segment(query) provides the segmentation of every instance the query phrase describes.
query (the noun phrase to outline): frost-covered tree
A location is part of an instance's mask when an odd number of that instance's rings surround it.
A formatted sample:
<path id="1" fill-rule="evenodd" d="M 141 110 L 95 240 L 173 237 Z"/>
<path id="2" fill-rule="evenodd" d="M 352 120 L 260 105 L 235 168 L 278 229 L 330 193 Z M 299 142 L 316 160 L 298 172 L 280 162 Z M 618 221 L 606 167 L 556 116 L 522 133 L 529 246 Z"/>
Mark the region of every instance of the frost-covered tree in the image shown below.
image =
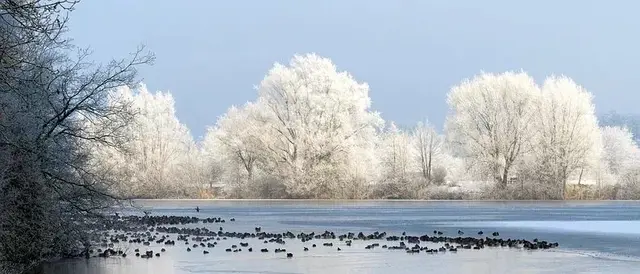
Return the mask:
<path id="1" fill-rule="evenodd" d="M 368 168 L 359 166 L 367 161 L 360 162 L 354 159 L 359 153 L 358 149 L 372 149 L 370 142 L 382 122 L 378 114 L 370 110 L 371 103 L 366 84 L 356 82 L 350 74 L 338 71 L 335 65 L 330 60 L 314 54 L 295 55 L 288 66 L 276 63 L 258 87 L 258 98 L 255 104 L 255 113 L 252 118 L 254 122 L 261 125 L 259 130 L 253 133 L 258 145 L 256 153 L 260 156 L 261 164 L 269 175 L 277 176 L 285 183 L 288 191 L 293 197 L 323 197 L 340 188 L 342 180 L 336 180 L 338 175 L 348 175 L 354 172 L 360 173 Z"/>
<path id="2" fill-rule="evenodd" d="M 202 157 L 202 172 L 205 178 L 205 182 L 212 188 L 214 184 L 218 183 L 222 180 L 226 161 L 221 141 L 218 138 L 217 133 L 218 129 L 214 127 L 209 127 L 200 145 L 200 153 Z"/>
<path id="3" fill-rule="evenodd" d="M 499 188 L 504 189 L 507 185 L 512 169 L 527 151 L 532 136 L 534 104 L 538 89 L 533 79 L 524 72 L 507 72 L 500 74 L 482 73 L 470 80 L 465 80 L 460 84 L 452 88 L 448 95 L 448 104 L 450 108 L 450 114 L 447 119 L 446 127 L 447 135 L 452 144 L 461 150 L 463 157 L 468 158 L 468 163 L 474 164 L 480 173 L 496 181 Z"/>
<path id="4" fill-rule="evenodd" d="M 603 147 L 602 150 L 602 158 L 606 165 L 608 171 L 616 175 L 622 174 L 634 167 L 640 167 L 640 150 L 634 140 L 631 132 L 626 128 L 614 126 L 613 127 L 607 126 L 601 129 L 601 135 Z"/>
<path id="5" fill-rule="evenodd" d="M 436 165 L 443 167 L 443 163 L 436 163 L 442 159 L 444 140 L 443 136 L 439 135 L 436 131 L 428 122 L 424 123 L 420 122 L 416 127 L 413 132 L 412 140 L 414 148 L 416 152 L 416 160 L 419 164 L 419 168 L 423 178 L 429 182 L 431 182 L 433 178 L 433 172 Z"/>
<path id="6" fill-rule="evenodd" d="M 540 100 L 535 109 L 536 116 L 535 123 L 536 140 L 534 144 L 536 164 L 538 165 L 538 174 L 543 175 L 543 180 L 550 184 L 557 186 L 558 191 L 558 198 L 563 198 L 567 182 L 572 175 L 576 175 L 580 182 L 586 170 L 595 166 L 600 156 L 601 148 L 600 133 L 591 94 L 568 77 L 562 76 L 551 76 L 546 79 L 541 90 Z"/>
<path id="7" fill-rule="evenodd" d="M 192 167 L 197 153 L 197 149 L 188 130 L 185 125 L 181 124 L 175 115 L 174 101 L 171 94 L 162 92 L 150 93 L 144 85 L 140 85 L 136 90 L 124 86 L 117 91 L 118 97 L 127 98 L 132 108 L 136 113 L 135 117 L 128 126 L 126 130 L 128 142 L 123 149 L 115 150 L 110 147 L 97 147 L 96 152 L 96 159 L 103 165 L 127 175 L 119 179 L 121 184 L 118 189 L 122 195 L 133 197 L 151 197 L 155 198 L 183 196 L 198 187 L 199 181 L 190 180 L 192 173 L 186 171 Z"/>
<path id="8" fill-rule="evenodd" d="M 202 147 L 207 151 L 207 156 L 211 164 L 209 168 L 213 171 L 221 171 L 220 178 L 226 182 L 232 196 L 239 197 L 245 197 L 253 195 L 247 192 L 255 187 L 252 184 L 258 171 L 258 164 L 262 164 L 262 168 L 270 168 L 273 166 L 268 162 L 258 162 L 262 153 L 265 153 L 261 137 L 264 131 L 263 122 L 257 119 L 257 106 L 252 103 L 248 103 L 240 108 L 233 106 L 222 116 L 218 120 L 216 126 L 209 129 Z"/>
<path id="9" fill-rule="evenodd" d="M 64 36 L 67 15 L 77 1 L 24 0 L 20 1 L 0 1 L 0 163 L 0 273 L 19 273 L 43 260 L 78 254 L 87 242 L 88 234 L 85 225 L 93 221 L 112 205 L 116 198 L 109 192 L 101 173 L 92 172 L 88 149 L 91 144 L 99 143 L 117 147 L 116 139 L 124 126 L 122 117 L 131 113 L 125 104 L 115 108 L 107 104 L 110 91 L 115 88 L 133 84 L 136 77 L 135 66 L 151 61 L 138 50 L 129 60 L 115 61 L 99 67 L 89 61 L 86 51 L 80 51 L 66 40 Z M 101 125 L 87 131 L 86 124 Z"/>
<path id="10" fill-rule="evenodd" d="M 177 164 L 175 180 L 168 183 L 176 185 L 175 195 L 181 197 L 209 198 L 211 193 L 206 190 L 210 188 L 211 169 L 207 169 L 205 158 L 202 151 L 195 142 L 190 142 L 185 153 L 186 156 Z"/>
<path id="11" fill-rule="evenodd" d="M 139 112 L 134 124 L 137 128 L 132 131 L 134 138 L 131 149 L 134 151 L 133 155 L 137 156 L 134 161 L 138 163 L 140 184 L 138 190 L 141 195 L 150 195 L 154 197 L 163 197 L 169 195 L 175 195 L 183 192 L 182 188 L 186 188 L 188 183 L 193 183 L 180 176 L 180 166 L 189 161 L 190 151 L 194 151 L 195 145 L 187 127 L 178 120 L 175 114 L 174 101 L 170 93 L 158 92 L 154 94 L 148 92 L 145 86 L 141 86 L 138 90 L 133 104 Z"/>
<path id="12" fill-rule="evenodd" d="M 616 199 L 632 200 L 636 200 L 640 199 L 640 167 L 636 166 L 626 171 L 619 177 L 618 184 L 619 187 Z"/>
<path id="13" fill-rule="evenodd" d="M 374 132 L 358 135 L 359 140 L 356 141 L 357 145 L 348 148 L 348 158 L 344 159 L 344 164 L 346 167 L 341 175 L 341 186 L 335 196 L 336 198 L 351 199 L 364 199 L 368 195 L 368 191 L 371 185 L 380 180 L 381 173 L 380 170 L 380 160 L 377 154 L 376 146 L 379 142 L 380 136 Z"/>
<path id="14" fill-rule="evenodd" d="M 408 133 L 401 130 L 392 122 L 391 122 L 381 138 L 381 144 L 379 148 L 380 154 L 380 164 L 384 179 L 394 182 L 406 182 L 415 170 L 415 150 L 411 143 L 411 137 Z"/>

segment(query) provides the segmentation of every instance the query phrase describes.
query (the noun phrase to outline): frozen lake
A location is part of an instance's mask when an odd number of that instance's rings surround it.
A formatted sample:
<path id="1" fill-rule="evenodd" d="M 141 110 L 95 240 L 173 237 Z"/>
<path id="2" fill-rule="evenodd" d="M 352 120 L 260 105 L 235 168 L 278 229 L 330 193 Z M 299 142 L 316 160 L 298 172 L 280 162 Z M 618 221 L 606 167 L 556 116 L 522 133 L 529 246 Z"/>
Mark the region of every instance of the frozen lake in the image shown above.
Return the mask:
<path id="1" fill-rule="evenodd" d="M 135 203 L 157 215 L 183 215 L 203 218 L 212 217 L 235 218 L 236 221 L 223 224 L 193 224 L 189 226 L 208 228 L 215 231 L 222 225 L 226 231 L 252 232 L 257 225 L 267 232 L 322 232 L 329 230 L 338 233 L 384 231 L 391 234 L 423 235 L 437 229 L 449 236 L 456 236 L 459 229 L 474 237 L 479 229 L 487 232 L 498 231 L 501 238 L 524 238 L 531 240 L 535 238 L 560 243 L 560 248 L 550 250 L 530 251 L 491 247 L 480 250 L 460 250 L 456 253 L 434 254 L 412 254 L 384 249 L 364 250 L 364 242 L 354 242 L 353 246 L 347 247 L 336 239 L 333 247 L 321 246 L 327 240 L 316 240 L 318 247 L 304 253 L 302 249 L 311 244 L 293 240 L 288 241 L 284 247 L 295 256 L 289 259 L 283 254 L 252 252 L 226 253 L 223 246 L 240 243 L 239 238 L 221 242 L 219 247 L 207 249 L 211 253 L 204 255 L 201 247 L 187 253 L 185 245 L 169 246 L 160 258 L 142 259 L 131 256 L 134 248 L 159 250 L 160 246 L 152 242 L 150 248 L 126 243 L 119 247 L 130 251 L 129 257 L 80 259 L 57 263 L 46 267 L 43 273 L 112 274 L 154 273 L 159 274 L 210 273 L 431 273 L 640 273 L 640 202 L 502 202 L 412 201 L 256 201 L 142 200 Z M 256 239 L 243 240 L 255 249 L 283 247 L 274 243 L 265 244 Z M 199 214 L 193 209 L 197 206 L 201 207 Z M 342 251 L 337 251 L 336 246 L 342 247 Z M 432 244 L 435 249 L 440 245 Z"/>

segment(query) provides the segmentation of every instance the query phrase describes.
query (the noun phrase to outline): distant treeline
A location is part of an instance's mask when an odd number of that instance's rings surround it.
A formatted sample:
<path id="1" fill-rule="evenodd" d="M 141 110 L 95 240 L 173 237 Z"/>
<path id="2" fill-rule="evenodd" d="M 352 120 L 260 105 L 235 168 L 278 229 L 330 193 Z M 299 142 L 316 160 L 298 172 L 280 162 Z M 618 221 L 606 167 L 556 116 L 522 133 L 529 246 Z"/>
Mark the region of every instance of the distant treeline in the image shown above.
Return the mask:
<path id="1" fill-rule="evenodd" d="M 640 141 L 640 114 L 620 114 L 614 111 L 612 111 L 600 116 L 599 120 L 602 127 L 607 126 L 614 126 L 627 128 L 633 135 L 636 142 Z"/>
<path id="2" fill-rule="evenodd" d="M 602 199 L 638 199 L 640 151 L 628 127 L 601 126 L 596 116 L 591 93 L 566 76 L 549 76 L 539 85 L 526 72 L 481 73 L 454 86 L 448 93 L 449 112 L 443 130 L 436 129 L 425 120 L 408 129 L 401 129 L 372 109 L 368 84 L 356 81 L 348 72 L 339 71 L 331 60 L 314 54 L 295 55 L 288 65 L 275 64 L 258 86 L 256 99 L 241 106 L 233 106 L 223 115 L 214 119 L 202 142 L 195 142 L 188 130 L 175 116 L 174 101 L 170 93 L 150 93 L 143 84 L 135 88 L 123 87 L 114 92 L 110 106 L 130 105 L 137 114 L 121 132 L 127 141 L 122 148 L 98 145 L 92 151 L 92 162 L 98 173 L 111 175 L 112 189 L 123 196 L 154 198 L 175 197 L 288 198 L 364 199 L 371 198 L 426 199 L 573 199 L 571 184 L 590 185 L 595 194 L 580 196 Z M 630 124 L 630 122 L 610 119 L 606 123 Z"/>

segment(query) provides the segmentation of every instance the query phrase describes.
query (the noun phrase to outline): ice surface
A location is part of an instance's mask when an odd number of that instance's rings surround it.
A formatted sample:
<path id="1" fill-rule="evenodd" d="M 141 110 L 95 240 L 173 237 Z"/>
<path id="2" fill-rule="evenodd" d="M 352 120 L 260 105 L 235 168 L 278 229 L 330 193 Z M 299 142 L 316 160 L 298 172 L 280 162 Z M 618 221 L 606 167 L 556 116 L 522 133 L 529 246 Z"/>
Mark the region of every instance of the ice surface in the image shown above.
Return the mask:
<path id="1" fill-rule="evenodd" d="M 560 242 L 561 246 L 558 250 L 538 251 L 527 251 L 504 248 L 486 248 L 482 250 L 460 250 L 455 254 L 410 254 L 378 248 L 371 250 L 364 249 L 365 242 L 355 241 L 350 248 L 336 239 L 333 247 L 322 247 L 323 239 L 307 243 L 291 239 L 283 246 L 274 243 L 264 244 L 256 239 L 242 240 L 254 248 L 254 252 L 225 253 L 224 248 L 240 243 L 240 239 L 230 239 L 213 248 L 208 248 L 210 254 L 203 254 L 201 246 L 187 253 L 186 246 L 181 242 L 168 249 L 160 258 L 142 259 L 134 257 L 131 251 L 135 248 L 159 250 L 159 246 L 144 247 L 122 244 L 121 248 L 129 250 L 127 258 L 97 258 L 66 261 L 47 266 L 45 273 L 109 274 L 114 273 L 121 274 L 246 273 L 497 273 L 640 273 L 640 203 L 600 203 L 436 202 L 308 202 L 282 201 L 278 202 L 244 201 L 145 201 L 138 204 L 152 209 L 154 215 L 186 215 L 202 217 L 235 217 L 238 221 L 221 224 L 193 224 L 188 226 L 209 228 L 215 230 L 222 225 L 226 231 L 251 232 L 256 225 L 268 232 L 321 232 L 331 230 L 337 233 L 384 231 L 398 235 L 403 232 L 414 235 L 421 235 L 437 229 L 444 231 L 446 235 L 455 236 L 458 229 L 465 230 L 465 236 L 477 236 L 477 230 L 484 230 L 486 237 L 493 231 L 499 231 L 502 238 L 538 238 Z M 275 247 L 286 248 L 295 258 L 287 259 L 285 253 L 274 254 Z M 269 253 L 258 252 L 263 247 L 269 248 Z M 195 204 L 201 208 L 200 213 L 194 212 Z M 302 252 L 305 246 L 310 248 L 310 252 Z M 430 248 L 441 244 L 427 243 Z M 311 243 L 317 243 L 317 248 L 311 248 Z"/>

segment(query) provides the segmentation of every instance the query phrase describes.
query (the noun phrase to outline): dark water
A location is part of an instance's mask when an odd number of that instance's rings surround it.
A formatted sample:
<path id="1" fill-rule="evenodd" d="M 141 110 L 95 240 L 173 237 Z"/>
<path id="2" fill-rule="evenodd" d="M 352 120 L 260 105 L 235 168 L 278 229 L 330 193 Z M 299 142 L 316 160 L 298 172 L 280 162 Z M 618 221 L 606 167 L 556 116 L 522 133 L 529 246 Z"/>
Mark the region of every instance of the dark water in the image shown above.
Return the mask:
<path id="1" fill-rule="evenodd" d="M 204 255 L 201 250 L 186 252 L 186 246 L 176 245 L 158 258 L 146 260 L 133 257 L 121 258 L 96 258 L 62 262 L 46 267 L 44 273 L 96 273 L 100 274 L 115 273 L 309 273 L 423 273 L 431 272 L 444 273 L 640 273 L 640 202 L 467 202 L 359 201 L 355 202 L 335 201 L 227 201 L 165 200 L 161 201 L 137 201 L 137 205 L 151 210 L 154 215 L 185 215 L 201 217 L 237 218 L 236 222 L 223 224 L 225 231 L 251 232 L 258 225 L 268 232 L 321 232 L 328 230 L 342 233 L 384 231 L 391 234 L 423 235 L 435 229 L 443 231 L 446 235 L 455 236 L 459 228 L 471 235 L 480 230 L 487 232 L 498 231 L 501 238 L 537 238 L 560 243 L 560 249 L 545 251 L 522 251 L 504 248 L 488 248 L 478 251 L 469 250 L 437 255 L 415 254 L 380 249 L 366 250 L 357 243 L 338 252 L 335 248 L 321 247 L 322 241 L 318 241 L 319 248 L 302 253 L 303 244 L 296 240 L 288 241 L 285 247 L 294 254 L 294 259 L 286 259 L 283 254 L 253 252 L 231 253 L 224 252 L 225 245 L 237 244 L 239 240 L 231 239 L 210 250 L 210 254 Z M 276 244 L 264 244 L 256 240 L 248 240 L 255 249 L 281 247 Z M 221 224 L 199 224 L 191 226 L 208 227 L 215 231 Z M 137 247 L 126 243 L 119 248 L 131 250 Z M 197 206 L 201 207 L 199 214 L 193 209 Z M 153 244 L 150 248 L 161 249 Z"/>

